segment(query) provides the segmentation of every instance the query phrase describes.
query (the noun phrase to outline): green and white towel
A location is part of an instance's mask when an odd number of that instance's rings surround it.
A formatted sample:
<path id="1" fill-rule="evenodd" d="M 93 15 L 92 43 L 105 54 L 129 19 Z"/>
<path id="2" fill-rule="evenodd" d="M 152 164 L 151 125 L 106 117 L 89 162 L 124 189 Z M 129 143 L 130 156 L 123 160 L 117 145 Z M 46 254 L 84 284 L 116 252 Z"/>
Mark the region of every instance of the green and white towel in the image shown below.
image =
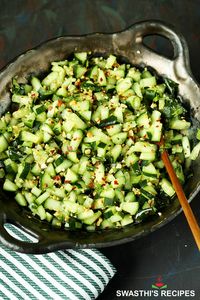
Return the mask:
<path id="1" fill-rule="evenodd" d="M 0 299 L 7 300 L 7 299 L 16 300 L 48 300 L 52 299 L 59 300 L 85 300 L 96 299 L 103 290 L 115 273 L 115 269 L 109 260 L 99 251 L 95 249 L 90 249 L 68 250 L 39 255 L 31 255 L 19 253 L 10 250 L 3 246 L 0 246 Z M 7 230 L 16 238 L 30 241 L 30 237 L 15 227 L 8 225 Z"/>

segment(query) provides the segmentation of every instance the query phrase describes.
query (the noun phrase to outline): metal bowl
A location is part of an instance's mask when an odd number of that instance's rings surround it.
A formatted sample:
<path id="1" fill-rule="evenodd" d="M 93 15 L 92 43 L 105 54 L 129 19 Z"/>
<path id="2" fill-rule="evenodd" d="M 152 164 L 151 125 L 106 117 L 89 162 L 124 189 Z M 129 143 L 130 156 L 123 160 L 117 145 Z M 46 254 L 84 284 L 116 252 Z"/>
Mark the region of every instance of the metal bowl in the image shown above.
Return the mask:
<path id="1" fill-rule="evenodd" d="M 30 74 L 39 74 L 48 70 L 51 61 L 62 60 L 75 51 L 91 51 L 95 53 L 107 54 L 112 53 L 126 58 L 131 64 L 136 65 L 149 66 L 155 69 L 160 75 L 164 75 L 175 81 L 179 84 L 179 93 L 189 105 L 191 118 L 199 122 L 200 118 L 199 106 L 200 102 L 200 88 L 193 78 L 190 70 L 188 48 L 184 38 L 172 28 L 164 23 L 153 21 L 145 21 L 133 25 L 125 31 L 111 34 L 104 34 L 98 33 L 82 36 L 71 36 L 61 37 L 48 41 L 40 46 L 23 54 L 13 61 L 4 69 L 0 72 L 0 115 L 9 109 L 10 101 L 10 89 L 12 78 L 17 75 L 20 81 L 25 81 Z M 163 212 L 161 217 L 136 225 L 130 225 L 121 229 L 109 230 L 93 232 L 73 231 L 56 229 L 32 216 L 29 211 L 19 206 L 11 195 L 0 190 L 0 241 L 9 248 L 19 252 L 30 253 L 44 253 L 67 248 L 81 248 L 104 247 L 116 245 L 128 242 L 145 235 L 159 228 L 173 219 L 181 212 L 181 208 L 177 199 L 167 208 Z M 146 47 L 143 42 L 144 37 L 153 34 L 162 36 L 168 39 L 172 43 L 174 51 L 174 55 L 173 59 L 169 59 L 154 52 Z M 200 162 L 200 157 L 192 166 L 194 176 L 189 179 L 185 186 L 185 192 L 190 202 L 198 192 L 200 188 L 200 174 L 199 170 Z M 38 242 L 30 243 L 18 240 L 9 234 L 5 227 L 5 223 L 11 223 L 15 225 L 36 238 Z"/>

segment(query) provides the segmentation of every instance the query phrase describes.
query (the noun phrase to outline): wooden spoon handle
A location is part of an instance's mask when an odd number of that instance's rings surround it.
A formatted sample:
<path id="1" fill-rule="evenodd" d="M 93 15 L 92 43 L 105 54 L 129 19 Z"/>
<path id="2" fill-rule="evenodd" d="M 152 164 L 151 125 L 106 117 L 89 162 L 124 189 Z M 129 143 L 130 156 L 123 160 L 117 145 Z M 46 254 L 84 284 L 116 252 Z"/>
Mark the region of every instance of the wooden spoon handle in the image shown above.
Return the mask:
<path id="1" fill-rule="evenodd" d="M 181 185 L 177 177 L 166 150 L 164 150 L 161 155 L 161 157 L 163 161 L 174 188 L 181 205 L 186 218 L 190 227 L 199 250 L 200 252 L 200 229 L 195 217 L 189 204 L 186 197 Z"/>

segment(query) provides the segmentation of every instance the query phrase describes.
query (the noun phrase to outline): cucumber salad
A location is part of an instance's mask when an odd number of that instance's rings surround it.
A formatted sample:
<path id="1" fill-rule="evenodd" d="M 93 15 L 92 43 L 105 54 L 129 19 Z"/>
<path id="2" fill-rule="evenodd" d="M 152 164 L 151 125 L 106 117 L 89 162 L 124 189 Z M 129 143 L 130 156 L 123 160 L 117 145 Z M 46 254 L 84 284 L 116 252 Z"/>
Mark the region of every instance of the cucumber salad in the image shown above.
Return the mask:
<path id="1" fill-rule="evenodd" d="M 112 228 L 120 228 L 132 223 L 136 224 L 148 218 L 157 217 L 162 213 L 162 209 L 172 203 L 175 192 L 169 179 L 160 155 L 162 150 L 158 145 L 162 137 L 179 180 L 183 184 L 191 173 L 190 168 L 191 161 L 196 159 L 200 151 L 200 130 L 194 131 L 187 112 L 178 95 L 178 85 L 170 79 L 160 77 L 150 68 L 136 68 L 126 62 L 119 62 L 116 56 L 96 57 L 89 52 L 75 53 L 66 60 L 51 63 L 51 71 L 40 77 L 31 76 L 26 83 L 20 83 L 17 77 L 13 79 L 11 91 L 12 97 L 10 112 L 6 112 L 0 119 L 0 176 L 3 190 L 10 192 L 10 197 L 14 197 L 19 204 L 28 208 L 36 217 L 62 228 L 94 230 Z"/>

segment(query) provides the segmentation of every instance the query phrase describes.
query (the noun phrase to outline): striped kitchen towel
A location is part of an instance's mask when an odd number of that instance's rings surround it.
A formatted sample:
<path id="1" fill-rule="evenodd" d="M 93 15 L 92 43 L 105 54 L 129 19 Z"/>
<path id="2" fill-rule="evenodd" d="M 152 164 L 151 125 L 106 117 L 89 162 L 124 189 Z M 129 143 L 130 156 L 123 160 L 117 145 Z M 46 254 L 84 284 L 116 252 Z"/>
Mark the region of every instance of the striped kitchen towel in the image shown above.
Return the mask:
<path id="1" fill-rule="evenodd" d="M 0 299 L 5 300 L 9 299 L 14 300 L 48 300 L 52 299 L 57 300 L 87 300 L 96 299 L 103 290 L 115 273 L 115 269 L 109 260 L 99 251 L 95 249 L 84 249 L 59 251 L 52 253 L 37 255 L 31 255 L 19 253 L 10 250 L 3 246 L 0 246 Z M 30 237 L 16 227 L 11 225 L 7 225 L 7 229 L 15 238 L 31 241 Z"/>

